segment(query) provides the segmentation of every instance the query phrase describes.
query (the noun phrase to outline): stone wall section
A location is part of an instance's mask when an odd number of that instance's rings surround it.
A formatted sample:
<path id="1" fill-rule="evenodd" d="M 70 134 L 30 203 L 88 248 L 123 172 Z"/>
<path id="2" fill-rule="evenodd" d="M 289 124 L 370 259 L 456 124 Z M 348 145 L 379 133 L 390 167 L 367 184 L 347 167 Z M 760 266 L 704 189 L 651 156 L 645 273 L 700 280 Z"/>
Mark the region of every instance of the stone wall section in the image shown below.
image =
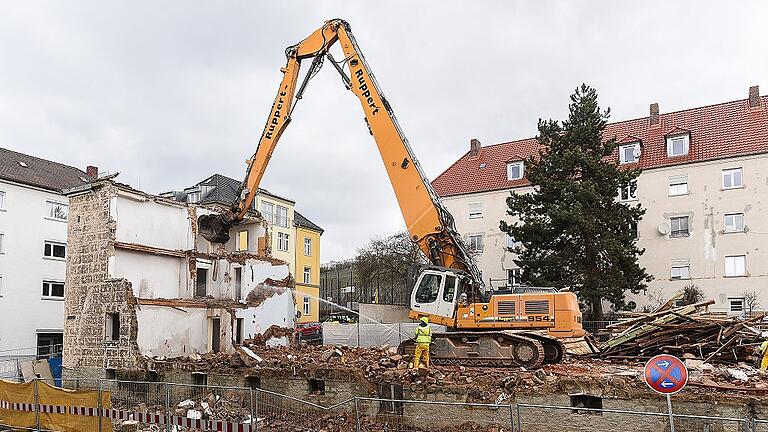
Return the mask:
<path id="1" fill-rule="evenodd" d="M 142 367 L 142 360 L 136 341 L 138 328 L 135 310 L 136 300 L 133 295 L 130 282 L 124 279 L 110 279 L 108 262 L 114 251 L 116 224 L 110 217 L 110 202 L 117 192 L 116 186 L 108 182 L 101 182 L 82 194 L 70 196 L 68 232 L 67 237 L 68 250 L 64 308 L 65 319 L 64 332 L 63 375 L 67 377 L 102 378 L 106 377 L 106 369 L 134 369 Z M 109 313 L 118 313 L 120 325 L 119 341 L 107 340 L 107 321 Z"/>

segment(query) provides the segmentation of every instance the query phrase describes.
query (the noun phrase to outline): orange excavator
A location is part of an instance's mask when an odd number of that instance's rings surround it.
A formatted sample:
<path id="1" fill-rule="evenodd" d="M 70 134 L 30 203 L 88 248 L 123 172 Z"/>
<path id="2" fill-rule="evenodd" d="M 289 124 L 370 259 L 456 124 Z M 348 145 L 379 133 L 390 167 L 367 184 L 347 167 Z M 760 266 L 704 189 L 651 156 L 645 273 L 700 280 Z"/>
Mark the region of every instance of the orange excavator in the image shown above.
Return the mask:
<path id="1" fill-rule="evenodd" d="M 303 41 L 286 49 L 287 64 L 282 68 L 283 78 L 255 153 L 247 162 L 247 172 L 237 201 L 225 213 L 200 216 L 198 223 L 199 233 L 214 244 L 229 241 L 229 229 L 244 220 L 250 209 L 269 161 L 280 137 L 289 123 L 295 103 L 301 99 L 309 81 L 327 59 L 340 74 L 344 85 L 359 98 L 364 112 L 366 124 L 377 145 L 411 238 L 425 254 L 430 264 L 413 271 L 409 316 L 414 320 L 426 315 L 432 323 L 445 325 L 449 331 L 433 335 L 432 363 L 500 366 L 507 365 L 539 366 L 545 362 L 559 362 L 563 354 L 563 345 L 557 338 L 584 336 L 579 308 L 575 293 L 541 289 L 529 289 L 524 292 L 485 292 L 481 274 L 455 226 L 453 217 L 443 205 L 425 175 L 360 49 L 346 21 L 333 18 Z M 312 58 L 311 67 L 297 89 L 301 61 Z M 329 51 L 337 41 L 345 56 L 338 63 Z"/>

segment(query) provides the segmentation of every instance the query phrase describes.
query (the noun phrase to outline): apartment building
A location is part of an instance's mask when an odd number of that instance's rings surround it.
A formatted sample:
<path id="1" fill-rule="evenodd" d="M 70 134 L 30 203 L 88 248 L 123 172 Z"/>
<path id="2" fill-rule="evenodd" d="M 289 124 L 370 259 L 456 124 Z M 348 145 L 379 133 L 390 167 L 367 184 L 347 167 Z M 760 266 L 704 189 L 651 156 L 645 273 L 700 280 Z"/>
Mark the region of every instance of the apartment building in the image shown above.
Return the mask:
<path id="1" fill-rule="evenodd" d="M 645 293 L 634 298 L 639 307 L 670 297 L 687 285 L 695 285 L 716 302 L 714 309 L 740 315 L 749 309 L 768 309 L 768 188 L 768 97 L 759 95 L 758 86 L 749 88 L 749 98 L 662 114 L 657 103 L 651 104 L 649 116 L 608 124 L 604 138 L 616 138 L 620 144 L 614 156 L 618 165 L 643 169 L 636 183 L 617 190 L 617 199 L 631 203 L 641 203 L 647 212 L 637 226 L 638 245 L 646 250 L 639 261 L 654 278 Z M 506 212 L 506 199 L 511 192 L 527 193 L 533 190 L 525 177 L 525 160 L 539 151 L 535 138 L 530 138 L 483 147 L 478 140 L 471 140 L 469 151 L 433 181 L 433 186 L 455 218 L 458 229 L 476 252 L 486 286 L 520 285 L 520 272 L 509 249 L 516 242 L 499 229 L 500 220 L 514 221 Z"/>
<path id="2" fill-rule="evenodd" d="M 320 267 L 320 238 L 324 230 L 298 212 L 294 210 L 295 242 L 295 266 L 297 270 L 295 286 L 297 307 L 301 312 L 298 323 L 319 322 Z"/>
<path id="3" fill-rule="evenodd" d="M 288 263 L 290 274 L 295 278 L 295 301 L 297 310 L 300 314 L 299 323 L 318 321 L 319 299 L 320 237 L 323 230 L 307 218 L 295 211 L 295 201 L 272 193 L 260 187 L 251 206 L 254 213 L 257 209 L 268 227 L 267 236 L 257 236 L 258 227 L 252 222 L 241 224 L 233 237 L 236 250 L 253 252 L 270 256 Z M 219 174 L 215 174 L 191 186 L 179 191 L 164 192 L 161 196 L 190 204 L 228 206 L 237 199 L 241 181 Z"/>
<path id="4" fill-rule="evenodd" d="M 97 176 L 97 168 L 89 166 L 85 172 L 77 168 L 6 149 L 0 148 L 0 351 L 26 355 L 46 355 L 52 350 L 59 350 L 63 339 L 63 302 L 66 288 L 65 284 L 66 258 L 69 252 L 67 242 L 68 200 L 62 193 L 64 189 L 88 183 Z"/>

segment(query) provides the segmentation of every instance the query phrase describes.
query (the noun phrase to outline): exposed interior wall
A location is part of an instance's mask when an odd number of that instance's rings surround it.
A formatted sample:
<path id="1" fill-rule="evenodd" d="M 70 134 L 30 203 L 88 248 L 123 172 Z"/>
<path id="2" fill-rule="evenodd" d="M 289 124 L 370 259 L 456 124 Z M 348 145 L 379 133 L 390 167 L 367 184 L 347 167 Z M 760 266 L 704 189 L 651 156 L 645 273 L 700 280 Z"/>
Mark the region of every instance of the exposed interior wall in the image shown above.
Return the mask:
<path id="1" fill-rule="evenodd" d="M 116 250 L 112 258 L 113 265 L 109 276 L 117 279 L 124 278 L 131 282 L 135 296 L 143 298 L 172 298 L 183 297 L 189 294 L 188 286 L 189 280 L 189 273 L 185 268 L 185 262 L 181 258 L 149 254 L 128 250 Z"/>
<path id="2" fill-rule="evenodd" d="M 279 293 L 275 293 L 256 306 L 236 310 L 236 318 L 243 318 L 243 332 L 245 338 L 251 339 L 268 331 L 271 327 L 276 326 L 282 328 L 292 329 L 295 324 L 295 308 L 293 290 L 286 289 Z"/>
<path id="3" fill-rule="evenodd" d="M 212 347 L 212 338 L 218 337 L 222 352 L 231 352 L 233 347 L 232 342 L 232 326 L 227 324 L 232 322 L 232 316 L 225 308 L 200 308 L 188 307 L 184 308 L 148 305 L 142 305 L 137 311 L 138 328 L 137 341 L 141 354 L 150 357 L 180 357 L 209 352 Z M 212 326 L 211 319 L 218 318 L 221 324 L 221 332 L 216 335 L 212 334 Z"/>

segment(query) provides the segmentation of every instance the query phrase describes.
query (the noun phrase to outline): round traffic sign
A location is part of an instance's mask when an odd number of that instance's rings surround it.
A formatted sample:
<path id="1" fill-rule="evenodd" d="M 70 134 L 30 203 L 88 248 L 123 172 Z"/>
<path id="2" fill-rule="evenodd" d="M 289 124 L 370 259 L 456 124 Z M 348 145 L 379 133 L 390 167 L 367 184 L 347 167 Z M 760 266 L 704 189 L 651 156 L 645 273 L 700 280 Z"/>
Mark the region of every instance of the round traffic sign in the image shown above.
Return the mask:
<path id="1" fill-rule="evenodd" d="M 664 394 L 673 394 L 683 389 L 687 383 L 688 377 L 688 371 L 685 365 L 681 360 L 674 356 L 668 355 L 659 355 L 652 358 L 646 363 L 644 371 L 644 380 L 649 387 L 655 391 Z"/>

